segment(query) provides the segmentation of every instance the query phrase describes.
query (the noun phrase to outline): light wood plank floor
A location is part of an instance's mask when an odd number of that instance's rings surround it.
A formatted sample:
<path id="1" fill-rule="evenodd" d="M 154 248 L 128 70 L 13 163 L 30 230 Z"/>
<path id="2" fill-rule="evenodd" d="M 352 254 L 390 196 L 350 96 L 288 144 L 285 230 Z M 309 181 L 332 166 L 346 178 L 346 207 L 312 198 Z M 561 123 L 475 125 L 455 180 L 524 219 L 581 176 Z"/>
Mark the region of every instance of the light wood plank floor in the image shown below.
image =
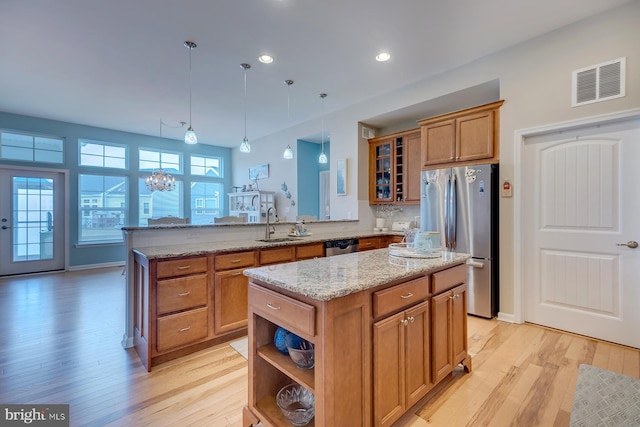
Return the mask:
<path id="1" fill-rule="evenodd" d="M 226 343 L 156 367 L 150 374 L 145 371 L 134 351 L 122 349 L 120 342 L 124 329 L 124 279 L 121 268 L 104 269 L 0 279 L 0 403 L 70 403 L 71 426 L 241 426 L 241 409 L 247 402 L 247 362 Z M 401 419 L 398 427 L 441 426 L 568 426 L 579 363 L 587 363 L 640 379 L 640 351 L 528 324 L 518 325 L 469 317 L 469 345 L 473 360 L 473 372 L 466 375 L 460 368 L 433 391 L 431 402 Z"/>

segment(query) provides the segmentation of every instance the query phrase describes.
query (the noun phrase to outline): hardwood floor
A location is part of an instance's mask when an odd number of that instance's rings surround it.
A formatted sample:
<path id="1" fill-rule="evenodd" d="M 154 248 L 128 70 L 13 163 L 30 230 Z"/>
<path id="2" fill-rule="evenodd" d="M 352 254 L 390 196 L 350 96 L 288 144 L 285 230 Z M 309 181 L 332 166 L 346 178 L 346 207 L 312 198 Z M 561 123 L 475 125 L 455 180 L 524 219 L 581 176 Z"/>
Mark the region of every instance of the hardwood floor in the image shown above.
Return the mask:
<path id="1" fill-rule="evenodd" d="M 120 344 L 124 328 L 124 279 L 121 268 L 104 269 L 0 279 L 0 326 L 0 403 L 69 403 L 71 426 L 241 426 L 241 410 L 247 400 L 247 361 L 226 343 L 156 367 L 148 374 L 133 350 L 124 350 Z M 465 374 L 460 368 L 433 391 L 429 403 L 401 419 L 397 427 L 442 426 L 568 426 L 579 363 L 587 363 L 640 379 L 640 351 L 528 324 L 520 325 L 469 317 L 469 345 L 473 360 L 473 373 Z"/>

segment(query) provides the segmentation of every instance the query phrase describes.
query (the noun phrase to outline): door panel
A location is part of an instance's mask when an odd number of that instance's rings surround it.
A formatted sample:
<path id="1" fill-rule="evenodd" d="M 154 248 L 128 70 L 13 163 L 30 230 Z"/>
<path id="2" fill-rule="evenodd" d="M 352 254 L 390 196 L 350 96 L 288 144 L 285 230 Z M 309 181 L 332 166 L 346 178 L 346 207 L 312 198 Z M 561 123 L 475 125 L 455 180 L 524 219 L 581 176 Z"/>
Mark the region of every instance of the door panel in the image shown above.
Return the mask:
<path id="1" fill-rule="evenodd" d="M 59 172 L 2 168 L 0 172 L 0 200 L 8 202 L 0 204 L 0 276 L 48 271 L 61 270 L 65 268 L 65 202 L 64 174 Z"/>
<path id="2" fill-rule="evenodd" d="M 617 244 L 640 240 L 640 199 L 637 195 L 637 183 L 640 177 L 637 166 L 640 161 L 640 120 L 630 120 L 622 123 L 605 125 L 527 139 L 525 146 L 525 180 L 522 191 L 525 196 L 523 218 L 523 249 L 530 262 L 524 265 L 525 320 L 634 347 L 640 347 L 640 336 L 637 332 L 640 316 L 638 308 L 640 289 L 636 284 L 640 273 L 640 250 Z"/>

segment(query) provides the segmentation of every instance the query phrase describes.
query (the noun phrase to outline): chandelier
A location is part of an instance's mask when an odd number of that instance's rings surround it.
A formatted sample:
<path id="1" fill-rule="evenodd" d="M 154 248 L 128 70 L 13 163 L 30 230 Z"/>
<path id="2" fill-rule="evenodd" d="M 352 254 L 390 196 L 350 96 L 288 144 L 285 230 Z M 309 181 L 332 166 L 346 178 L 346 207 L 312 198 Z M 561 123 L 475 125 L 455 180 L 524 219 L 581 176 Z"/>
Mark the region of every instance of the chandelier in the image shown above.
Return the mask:
<path id="1" fill-rule="evenodd" d="M 146 178 L 145 183 L 148 190 L 152 192 L 157 191 L 170 191 L 174 190 L 176 185 L 173 176 L 169 174 L 165 174 L 161 168 L 153 170 L 150 176 Z"/>

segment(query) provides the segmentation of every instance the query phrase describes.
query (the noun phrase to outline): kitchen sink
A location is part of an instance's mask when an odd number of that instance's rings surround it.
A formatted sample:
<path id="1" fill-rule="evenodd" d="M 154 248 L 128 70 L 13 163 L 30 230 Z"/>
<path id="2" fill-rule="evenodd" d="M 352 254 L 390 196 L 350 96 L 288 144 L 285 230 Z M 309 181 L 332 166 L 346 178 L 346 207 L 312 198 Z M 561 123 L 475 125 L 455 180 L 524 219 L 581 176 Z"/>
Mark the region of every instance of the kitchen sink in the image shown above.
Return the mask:
<path id="1" fill-rule="evenodd" d="M 259 239 L 256 241 L 263 242 L 271 242 L 275 243 L 279 242 L 296 241 L 300 240 L 299 238 L 291 237 L 284 237 L 282 238 L 277 238 L 263 239 Z"/>

